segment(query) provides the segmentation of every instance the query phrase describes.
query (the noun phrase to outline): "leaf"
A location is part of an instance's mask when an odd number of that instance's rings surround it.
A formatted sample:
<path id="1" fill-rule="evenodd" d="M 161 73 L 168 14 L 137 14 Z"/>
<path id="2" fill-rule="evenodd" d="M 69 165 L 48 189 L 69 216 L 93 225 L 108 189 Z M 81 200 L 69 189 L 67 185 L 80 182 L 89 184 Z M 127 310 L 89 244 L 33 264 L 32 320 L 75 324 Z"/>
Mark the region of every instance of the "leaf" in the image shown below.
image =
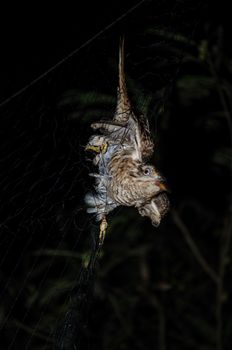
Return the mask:
<path id="1" fill-rule="evenodd" d="M 101 93 L 94 91 L 88 91 L 72 90 L 68 90 L 63 96 L 60 101 L 58 105 L 59 107 L 64 106 L 72 106 L 76 105 L 80 108 L 97 104 L 100 104 L 110 106 L 114 103 L 115 103 L 115 97 L 102 93 Z"/>
<path id="2" fill-rule="evenodd" d="M 232 168 L 232 150 L 229 148 L 223 148 L 216 150 L 217 151 L 213 154 L 212 161 L 217 164 L 220 165 L 224 166 L 228 168 Z"/>
<path id="3" fill-rule="evenodd" d="M 214 88 L 215 84 L 213 77 L 196 75 L 186 75 L 177 80 L 177 85 L 178 93 L 180 101 L 181 104 L 187 106 L 191 105 L 195 102 L 194 101 L 209 97 L 211 92 Z"/>

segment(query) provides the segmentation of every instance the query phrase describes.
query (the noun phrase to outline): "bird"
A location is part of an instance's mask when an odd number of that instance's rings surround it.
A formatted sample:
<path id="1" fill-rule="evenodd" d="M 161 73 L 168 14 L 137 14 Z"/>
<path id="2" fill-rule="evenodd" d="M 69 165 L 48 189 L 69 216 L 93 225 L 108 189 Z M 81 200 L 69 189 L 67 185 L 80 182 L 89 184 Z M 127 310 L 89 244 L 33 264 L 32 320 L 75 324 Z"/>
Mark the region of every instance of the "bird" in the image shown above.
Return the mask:
<path id="1" fill-rule="evenodd" d="M 101 120 L 90 124 L 95 133 L 90 137 L 86 146 L 85 150 L 94 154 L 93 163 L 96 168 L 96 172 L 88 174 L 95 179 L 94 190 L 86 194 L 85 198 L 85 202 L 87 206 L 87 212 L 95 215 L 96 221 L 100 221 L 100 227 L 99 240 L 101 244 L 103 243 L 108 225 L 107 220 L 107 215 L 118 206 L 132 206 L 138 209 L 139 214 L 150 218 L 154 226 L 158 226 L 169 208 L 169 200 L 167 195 L 168 189 L 166 181 L 154 165 L 148 162 L 151 158 L 154 152 L 154 143 L 151 137 L 148 119 L 145 115 L 136 116 L 128 96 L 126 84 L 124 65 L 124 38 L 121 38 L 119 45 L 119 79 L 117 91 L 117 99 L 116 108 L 112 120 Z"/>

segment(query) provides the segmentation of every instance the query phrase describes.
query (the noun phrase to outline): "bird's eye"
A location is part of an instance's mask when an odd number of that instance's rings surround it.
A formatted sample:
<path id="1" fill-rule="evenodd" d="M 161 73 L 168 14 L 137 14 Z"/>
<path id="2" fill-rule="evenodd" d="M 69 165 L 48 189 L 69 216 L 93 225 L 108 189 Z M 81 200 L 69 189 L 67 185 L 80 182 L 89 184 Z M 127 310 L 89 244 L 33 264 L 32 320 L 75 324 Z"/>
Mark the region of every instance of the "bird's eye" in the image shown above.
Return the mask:
<path id="1" fill-rule="evenodd" d="M 144 175 L 148 175 L 146 176 L 151 175 L 151 169 L 149 168 L 145 168 L 143 172 L 144 172 Z"/>

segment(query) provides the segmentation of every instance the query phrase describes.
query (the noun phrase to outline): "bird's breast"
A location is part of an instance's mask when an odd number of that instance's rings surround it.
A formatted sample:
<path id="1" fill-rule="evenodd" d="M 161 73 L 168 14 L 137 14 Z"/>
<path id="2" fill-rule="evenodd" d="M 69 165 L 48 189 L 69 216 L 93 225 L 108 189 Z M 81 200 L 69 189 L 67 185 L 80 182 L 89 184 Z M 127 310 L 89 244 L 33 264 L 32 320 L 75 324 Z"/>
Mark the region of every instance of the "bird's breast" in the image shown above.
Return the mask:
<path id="1" fill-rule="evenodd" d="M 139 181 L 137 177 L 136 178 L 138 166 L 139 165 L 138 161 L 134 160 L 126 154 L 118 154 L 110 160 L 109 166 L 110 180 L 108 184 L 108 190 L 110 197 L 114 199 L 114 201 L 121 205 L 128 206 L 133 206 L 137 204 L 138 199 L 142 197 L 142 193 L 143 191 Z"/>

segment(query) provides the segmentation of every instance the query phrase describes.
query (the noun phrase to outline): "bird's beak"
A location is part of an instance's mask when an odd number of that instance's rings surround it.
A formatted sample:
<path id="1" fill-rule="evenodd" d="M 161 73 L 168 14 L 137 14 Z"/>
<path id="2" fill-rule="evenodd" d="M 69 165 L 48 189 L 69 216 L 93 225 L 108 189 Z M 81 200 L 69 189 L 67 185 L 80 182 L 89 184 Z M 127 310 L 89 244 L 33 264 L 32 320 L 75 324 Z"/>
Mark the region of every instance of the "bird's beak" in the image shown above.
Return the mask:
<path id="1" fill-rule="evenodd" d="M 163 176 L 158 175 L 157 177 L 156 175 L 156 184 L 162 191 L 166 191 L 170 192 L 169 191 L 165 178 L 161 177 Z"/>
<path id="2" fill-rule="evenodd" d="M 168 191 L 168 188 L 166 183 L 160 183 L 159 185 L 160 189 L 164 191 Z"/>

